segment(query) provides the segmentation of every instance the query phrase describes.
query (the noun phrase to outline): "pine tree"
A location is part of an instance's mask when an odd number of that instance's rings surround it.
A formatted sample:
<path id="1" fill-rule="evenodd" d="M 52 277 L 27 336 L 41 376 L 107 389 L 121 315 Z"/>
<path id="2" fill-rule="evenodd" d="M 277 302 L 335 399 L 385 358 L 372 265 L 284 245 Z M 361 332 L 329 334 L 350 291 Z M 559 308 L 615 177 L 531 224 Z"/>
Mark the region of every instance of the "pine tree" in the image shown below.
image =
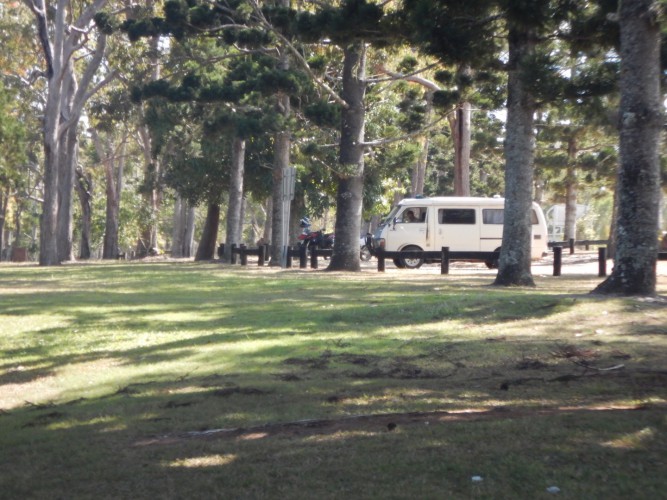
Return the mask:
<path id="1" fill-rule="evenodd" d="M 618 233 L 614 268 L 612 274 L 593 291 L 600 294 L 653 295 L 656 290 L 656 269 L 660 187 L 660 166 L 658 153 L 663 120 L 662 101 L 660 90 L 660 53 L 661 27 L 660 7 L 655 0 L 625 0 L 620 2 L 619 12 L 621 69 L 620 74 L 620 150 L 621 162 L 617 186 L 618 192 Z"/>

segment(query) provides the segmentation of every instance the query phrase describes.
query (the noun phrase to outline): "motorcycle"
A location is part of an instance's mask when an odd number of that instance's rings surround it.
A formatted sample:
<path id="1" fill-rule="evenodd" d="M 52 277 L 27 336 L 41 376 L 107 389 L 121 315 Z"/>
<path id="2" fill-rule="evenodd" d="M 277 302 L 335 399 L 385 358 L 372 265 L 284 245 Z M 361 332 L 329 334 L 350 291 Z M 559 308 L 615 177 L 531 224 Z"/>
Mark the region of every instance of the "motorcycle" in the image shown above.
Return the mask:
<path id="1" fill-rule="evenodd" d="M 370 248 L 367 242 L 368 236 L 360 238 L 360 259 L 365 262 L 370 261 L 373 256 Z"/>
<path id="2" fill-rule="evenodd" d="M 311 224 L 308 218 L 305 217 L 300 221 L 300 225 L 303 229 L 298 238 L 301 246 L 305 246 L 310 252 L 313 248 L 322 249 L 332 249 L 335 242 L 335 237 L 334 233 L 325 233 L 325 230 L 312 231 L 310 228 Z"/>
<path id="3" fill-rule="evenodd" d="M 325 249 L 333 249 L 335 241 L 335 233 L 326 233 L 325 230 L 313 231 L 310 228 L 311 224 L 309 218 L 305 217 L 301 219 L 300 224 L 302 231 L 298 238 L 301 246 L 305 246 L 309 252 L 312 248 Z M 361 261 L 369 261 L 373 256 L 367 241 L 370 234 L 360 238 L 360 257 Z"/>

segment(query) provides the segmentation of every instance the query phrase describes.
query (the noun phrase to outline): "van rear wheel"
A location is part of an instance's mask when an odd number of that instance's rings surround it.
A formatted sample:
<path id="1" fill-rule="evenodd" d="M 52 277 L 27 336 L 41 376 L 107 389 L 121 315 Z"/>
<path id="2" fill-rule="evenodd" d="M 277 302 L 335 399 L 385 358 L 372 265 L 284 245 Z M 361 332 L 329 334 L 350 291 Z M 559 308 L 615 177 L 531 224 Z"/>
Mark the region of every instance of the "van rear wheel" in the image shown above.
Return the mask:
<path id="1" fill-rule="evenodd" d="M 410 255 L 410 253 L 422 252 L 422 249 L 416 246 L 407 246 L 401 250 L 402 254 L 398 259 L 402 267 L 410 269 L 416 269 L 420 267 L 424 263 L 424 259 L 420 256 L 416 255 Z"/>
<path id="2" fill-rule="evenodd" d="M 499 260 L 500 259 L 496 258 L 494 259 L 485 261 L 485 265 L 490 269 L 497 269 L 499 265 Z M 496 249 L 495 248 L 494 252 L 500 252 L 500 247 Z"/>

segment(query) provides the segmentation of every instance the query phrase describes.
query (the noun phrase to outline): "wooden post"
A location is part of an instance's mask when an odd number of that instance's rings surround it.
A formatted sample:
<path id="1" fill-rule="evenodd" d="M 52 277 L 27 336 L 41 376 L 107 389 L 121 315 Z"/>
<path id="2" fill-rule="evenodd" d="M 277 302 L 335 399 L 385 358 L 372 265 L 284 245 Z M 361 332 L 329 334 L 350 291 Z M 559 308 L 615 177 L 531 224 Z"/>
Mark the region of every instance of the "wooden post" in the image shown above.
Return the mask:
<path id="1" fill-rule="evenodd" d="M 604 277 L 607 275 L 606 270 L 606 262 L 607 258 L 606 255 L 607 247 L 598 247 L 598 270 L 599 268 L 598 275 L 600 277 Z"/>
<path id="2" fill-rule="evenodd" d="M 247 249 L 246 245 L 242 244 L 241 244 L 239 248 L 240 252 L 240 264 L 243 266 L 247 266 L 247 255 L 246 251 Z"/>
<path id="3" fill-rule="evenodd" d="M 310 265 L 311 263 L 311 269 L 318 269 L 318 264 L 317 247 L 313 246 L 311 250 L 311 259 Z"/>
<path id="4" fill-rule="evenodd" d="M 231 244 L 230 263 L 232 264 L 236 264 L 236 261 L 237 245 L 234 243 Z"/>
<path id="5" fill-rule="evenodd" d="M 556 246 L 552 249 L 554 250 L 553 271 L 553 276 L 561 276 L 562 258 L 562 246 Z"/>
<path id="6" fill-rule="evenodd" d="M 384 250 L 380 248 L 380 249 L 377 250 L 376 255 L 378 263 L 378 272 L 385 272 L 385 261 Z"/>
<path id="7" fill-rule="evenodd" d="M 570 254 L 574 254 L 575 252 L 575 240 L 574 238 L 570 238 L 569 243 Z"/>
<path id="8" fill-rule="evenodd" d="M 218 257 L 221 261 L 224 257 L 224 251 L 225 247 L 224 243 L 222 243 L 218 246 L 217 253 Z"/>
<path id="9" fill-rule="evenodd" d="M 286 255 L 286 260 L 285 264 L 286 268 L 291 268 L 292 266 L 292 248 L 288 246 L 287 248 Z"/>
<path id="10" fill-rule="evenodd" d="M 306 269 L 307 267 L 307 247 L 305 244 L 299 246 L 300 269 Z"/>
<path id="11" fill-rule="evenodd" d="M 265 262 L 265 250 L 263 245 L 258 246 L 258 265 L 259 267 L 263 267 Z"/>
<path id="12" fill-rule="evenodd" d="M 445 275 L 450 273 L 449 272 L 449 257 L 450 251 L 449 247 L 442 247 L 441 252 L 441 274 Z"/>

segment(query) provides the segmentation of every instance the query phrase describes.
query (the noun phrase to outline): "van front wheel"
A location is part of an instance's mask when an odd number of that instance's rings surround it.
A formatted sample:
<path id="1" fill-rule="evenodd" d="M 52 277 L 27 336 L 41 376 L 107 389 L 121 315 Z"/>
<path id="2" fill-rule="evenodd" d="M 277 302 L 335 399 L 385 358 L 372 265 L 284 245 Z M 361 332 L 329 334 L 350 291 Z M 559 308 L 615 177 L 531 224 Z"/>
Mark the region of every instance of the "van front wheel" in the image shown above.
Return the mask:
<path id="1" fill-rule="evenodd" d="M 402 267 L 410 269 L 416 269 L 420 267 L 424 263 L 424 259 L 415 252 L 422 252 L 422 249 L 416 246 L 407 246 L 401 250 L 401 256 L 399 257 L 399 261 Z M 416 255 L 409 255 L 414 252 Z"/>

